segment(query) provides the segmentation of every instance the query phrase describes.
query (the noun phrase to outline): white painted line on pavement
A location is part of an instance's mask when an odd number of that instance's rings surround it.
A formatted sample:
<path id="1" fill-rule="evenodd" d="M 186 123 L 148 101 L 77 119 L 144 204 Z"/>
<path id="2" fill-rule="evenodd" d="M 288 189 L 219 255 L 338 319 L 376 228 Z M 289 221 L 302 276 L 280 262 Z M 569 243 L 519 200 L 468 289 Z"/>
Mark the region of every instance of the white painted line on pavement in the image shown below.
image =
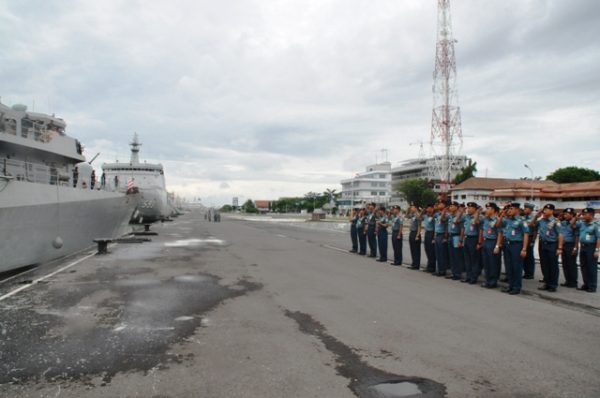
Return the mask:
<path id="1" fill-rule="evenodd" d="M 79 259 L 51 273 L 39 278 L 35 280 L 31 283 L 20 287 L 0 297 L 0 302 L 26 289 L 39 282 L 49 278 L 67 269 L 72 267 L 93 256 L 97 253 L 94 252 Z"/>
<path id="2" fill-rule="evenodd" d="M 275 235 L 282 238 L 287 238 L 287 236 L 285 235 L 279 234 Z"/>
<path id="3" fill-rule="evenodd" d="M 345 253 L 348 253 L 348 250 L 337 247 L 324 244 L 321 246 L 327 248 L 334 250 Z"/>

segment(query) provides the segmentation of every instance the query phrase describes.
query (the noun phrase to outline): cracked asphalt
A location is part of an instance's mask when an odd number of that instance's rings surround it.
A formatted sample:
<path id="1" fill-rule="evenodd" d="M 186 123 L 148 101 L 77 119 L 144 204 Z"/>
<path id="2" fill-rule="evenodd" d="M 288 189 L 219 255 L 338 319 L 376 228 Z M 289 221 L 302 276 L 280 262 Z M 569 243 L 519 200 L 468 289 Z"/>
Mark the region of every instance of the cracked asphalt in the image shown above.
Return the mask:
<path id="1" fill-rule="evenodd" d="M 336 232 L 295 225 L 223 218 L 221 223 L 207 223 L 201 214 L 193 211 L 171 222 L 152 227 L 158 234 L 149 243 L 112 245 L 107 256 L 87 256 L 87 252 L 58 263 L 44 265 L 0 284 L 0 352 L 0 397 L 392 397 L 373 387 L 381 382 L 414 383 L 421 397 L 600 397 L 600 318 L 592 312 L 527 296 L 513 297 L 459 284 L 345 253 L 347 236 Z"/>

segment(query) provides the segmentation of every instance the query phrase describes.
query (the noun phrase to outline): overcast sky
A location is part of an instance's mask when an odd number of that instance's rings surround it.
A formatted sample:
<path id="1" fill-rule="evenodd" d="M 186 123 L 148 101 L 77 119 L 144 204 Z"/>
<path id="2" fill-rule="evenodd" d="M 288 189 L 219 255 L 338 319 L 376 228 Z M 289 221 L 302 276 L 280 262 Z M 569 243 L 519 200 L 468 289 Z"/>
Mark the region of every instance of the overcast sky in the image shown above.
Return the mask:
<path id="1" fill-rule="evenodd" d="M 430 135 L 437 4 L 436 0 L 270 0 L 150 1 L 0 0 L 0 96 L 5 104 L 23 103 L 39 112 L 53 112 L 67 121 L 69 134 L 84 142 L 88 157 L 102 152 L 96 163 L 129 159 L 128 143 L 135 130 L 143 143 L 141 158 L 165 165 L 168 188 L 188 198 L 199 197 L 207 204 L 231 203 L 231 197 L 269 199 L 340 187 L 339 182 L 374 162 L 379 150 L 387 147 L 392 163 L 417 156 L 421 139 L 427 150 Z M 530 164 L 536 175 L 544 176 L 556 168 L 574 164 L 600 170 L 600 0 L 452 0 L 452 15 L 458 67 L 458 85 L 464 136 L 463 152 L 478 162 L 479 176 L 502 177 L 530 176 L 523 163 Z"/>

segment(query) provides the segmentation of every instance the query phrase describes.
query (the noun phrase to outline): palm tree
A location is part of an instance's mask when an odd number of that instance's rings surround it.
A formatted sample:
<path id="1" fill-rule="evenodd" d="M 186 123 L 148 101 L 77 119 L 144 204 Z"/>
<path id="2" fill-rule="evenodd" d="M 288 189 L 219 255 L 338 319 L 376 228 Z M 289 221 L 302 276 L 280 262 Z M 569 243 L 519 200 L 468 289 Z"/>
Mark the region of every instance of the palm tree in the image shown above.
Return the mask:
<path id="1" fill-rule="evenodd" d="M 327 190 L 323 193 L 328 196 L 330 200 L 330 203 L 333 202 L 334 199 L 333 199 L 337 190 L 335 189 L 325 189 Z"/>

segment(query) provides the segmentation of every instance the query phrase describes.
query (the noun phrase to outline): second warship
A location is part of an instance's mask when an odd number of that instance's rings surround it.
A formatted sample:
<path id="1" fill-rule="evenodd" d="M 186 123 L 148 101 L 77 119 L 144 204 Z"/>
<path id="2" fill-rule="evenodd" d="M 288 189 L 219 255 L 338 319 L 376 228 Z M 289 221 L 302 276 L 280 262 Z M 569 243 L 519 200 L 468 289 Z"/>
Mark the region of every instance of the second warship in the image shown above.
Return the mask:
<path id="1" fill-rule="evenodd" d="M 140 196 L 138 207 L 131 220 L 133 224 L 147 224 L 168 219 L 171 214 L 171 209 L 169 205 L 165 181 L 164 172 L 162 164 L 145 163 L 140 163 L 139 158 L 140 144 L 137 134 L 134 134 L 133 140 L 130 144 L 131 150 L 131 157 L 129 163 L 104 163 L 102 166 L 103 174 L 101 180 L 103 184 L 111 189 L 123 192 L 127 192 L 131 190 L 138 191 Z"/>

